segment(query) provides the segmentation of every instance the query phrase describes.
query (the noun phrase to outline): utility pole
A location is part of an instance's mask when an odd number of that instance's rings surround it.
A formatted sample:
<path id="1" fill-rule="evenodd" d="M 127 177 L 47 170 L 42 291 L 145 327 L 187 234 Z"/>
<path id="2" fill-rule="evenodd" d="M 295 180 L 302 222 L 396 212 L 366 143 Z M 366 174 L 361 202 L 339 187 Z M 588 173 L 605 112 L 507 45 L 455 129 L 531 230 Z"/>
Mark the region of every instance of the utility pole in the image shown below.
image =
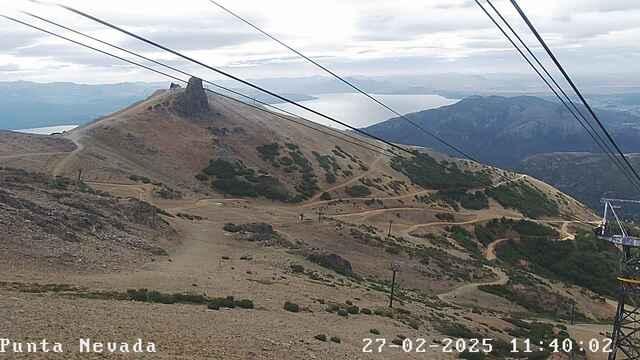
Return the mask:
<path id="1" fill-rule="evenodd" d="M 392 308 L 393 306 L 394 295 L 395 289 L 396 274 L 400 269 L 400 265 L 396 263 L 392 263 L 391 265 L 391 269 L 393 273 L 392 278 L 392 282 L 391 286 L 390 297 L 389 308 Z"/>
<path id="2" fill-rule="evenodd" d="M 391 237 L 391 233 L 392 229 L 393 220 L 390 220 L 388 229 L 388 233 L 387 238 Z"/>
<path id="3" fill-rule="evenodd" d="M 573 325 L 575 324 L 575 302 L 572 302 L 571 307 L 570 324 Z M 574 346 L 572 346 L 571 355 L 571 360 L 575 359 L 575 351 Z"/>

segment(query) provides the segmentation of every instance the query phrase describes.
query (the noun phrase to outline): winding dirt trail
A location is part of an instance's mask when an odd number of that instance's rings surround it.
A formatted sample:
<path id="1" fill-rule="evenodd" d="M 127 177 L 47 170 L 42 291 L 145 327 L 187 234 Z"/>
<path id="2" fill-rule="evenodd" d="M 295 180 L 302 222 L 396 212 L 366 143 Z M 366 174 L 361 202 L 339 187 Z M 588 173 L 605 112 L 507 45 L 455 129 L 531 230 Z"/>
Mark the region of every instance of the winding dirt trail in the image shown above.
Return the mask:
<path id="1" fill-rule="evenodd" d="M 497 276 L 497 280 L 486 282 L 482 282 L 470 283 L 462 285 L 448 292 L 437 295 L 437 296 L 441 301 L 452 304 L 455 301 L 451 300 L 462 295 L 476 290 L 480 286 L 500 285 L 504 285 L 508 282 L 509 278 L 507 274 L 500 269 L 494 267 L 486 266 L 484 267 L 489 269 Z"/>
<path id="2" fill-rule="evenodd" d="M 488 245 L 486 250 L 484 252 L 485 259 L 489 261 L 492 261 L 496 259 L 496 247 L 501 243 L 510 239 L 506 238 L 501 238 L 503 239 L 498 239 L 493 241 Z"/>
<path id="3" fill-rule="evenodd" d="M 76 149 L 69 153 L 67 153 L 67 156 L 58 161 L 55 165 L 52 171 L 52 175 L 55 177 L 61 175 L 64 170 L 72 160 L 79 153 L 84 149 L 84 145 L 80 141 L 82 135 L 80 131 L 73 131 L 69 132 L 66 138 L 72 141 L 76 145 Z"/>

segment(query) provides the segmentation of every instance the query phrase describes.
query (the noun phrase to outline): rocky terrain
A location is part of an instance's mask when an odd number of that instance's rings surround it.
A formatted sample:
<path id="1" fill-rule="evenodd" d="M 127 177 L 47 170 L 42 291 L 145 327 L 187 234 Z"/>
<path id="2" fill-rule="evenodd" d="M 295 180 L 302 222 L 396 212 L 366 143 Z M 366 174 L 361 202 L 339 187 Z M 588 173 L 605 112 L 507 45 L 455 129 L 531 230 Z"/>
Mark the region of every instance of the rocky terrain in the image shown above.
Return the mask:
<path id="1" fill-rule="evenodd" d="M 12 273 L 26 270 L 106 272 L 138 266 L 155 258 L 162 258 L 168 255 L 165 249 L 171 247 L 176 234 L 160 214 L 161 210 L 136 199 L 117 199 L 106 193 L 99 193 L 83 183 L 78 183 L 65 178 L 55 178 L 39 173 L 31 173 L 20 169 L 5 168 L 0 170 L 0 226 L 2 255 L 0 262 L 3 271 Z"/>

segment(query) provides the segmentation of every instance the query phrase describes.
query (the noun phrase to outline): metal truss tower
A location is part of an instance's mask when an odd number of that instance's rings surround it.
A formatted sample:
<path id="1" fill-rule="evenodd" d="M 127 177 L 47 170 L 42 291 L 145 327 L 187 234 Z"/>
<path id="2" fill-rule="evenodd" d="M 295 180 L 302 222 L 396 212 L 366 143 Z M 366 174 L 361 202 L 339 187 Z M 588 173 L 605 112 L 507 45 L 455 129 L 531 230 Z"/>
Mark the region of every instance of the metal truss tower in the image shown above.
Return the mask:
<path id="1" fill-rule="evenodd" d="M 619 285 L 617 293 L 618 305 L 611 335 L 612 345 L 612 350 L 609 354 L 608 360 L 625 359 L 635 359 L 640 360 L 640 256 L 632 252 L 633 248 L 640 247 L 640 237 L 629 236 L 615 210 L 621 206 L 612 204 L 633 203 L 640 204 L 640 201 L 615 199 L 602 199 L 604 206 L 604 214 L 601 227 L 597 229 L 598 237 L 616 245 L 622 250 L 618 281 Z M 608 220 L 609 215 L 613 216 L 613 221 L 610 225 Z"/>

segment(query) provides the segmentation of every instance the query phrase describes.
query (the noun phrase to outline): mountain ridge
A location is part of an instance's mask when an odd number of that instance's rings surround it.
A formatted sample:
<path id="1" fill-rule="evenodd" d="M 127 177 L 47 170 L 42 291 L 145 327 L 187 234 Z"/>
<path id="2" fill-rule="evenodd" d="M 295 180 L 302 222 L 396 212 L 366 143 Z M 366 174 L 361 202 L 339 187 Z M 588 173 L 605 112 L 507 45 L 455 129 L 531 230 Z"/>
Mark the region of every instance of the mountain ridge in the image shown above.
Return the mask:
<path id="1" fill-rule="evenodd" d="M 495 165 L 513 168 L 526 157 L 539 153 L 552 152 L 599 151 L 592 139 L 587 135 L 577 122 L 561 104 L 530 96 L 505 97 L 499 96 L 470 96 L 452 105 L 405 115 L 411 120 L 482 161 Z M 603 122 L 610 130 L 624 151 L 640 152 L 640 146 L 635 140 L 640 134 L 640 118 L 627 113 L 603 110 L 596 110 Z M 415 130 L 411 125 L 399 118 L 393 118 L 384 122 L 365 128 L 366 131 L 391 141 L 429 147 L 439 150 L 446 150 L 443 146 Z M 583 113 L 588 114 L 583 107 L 579 107 Z"/>

